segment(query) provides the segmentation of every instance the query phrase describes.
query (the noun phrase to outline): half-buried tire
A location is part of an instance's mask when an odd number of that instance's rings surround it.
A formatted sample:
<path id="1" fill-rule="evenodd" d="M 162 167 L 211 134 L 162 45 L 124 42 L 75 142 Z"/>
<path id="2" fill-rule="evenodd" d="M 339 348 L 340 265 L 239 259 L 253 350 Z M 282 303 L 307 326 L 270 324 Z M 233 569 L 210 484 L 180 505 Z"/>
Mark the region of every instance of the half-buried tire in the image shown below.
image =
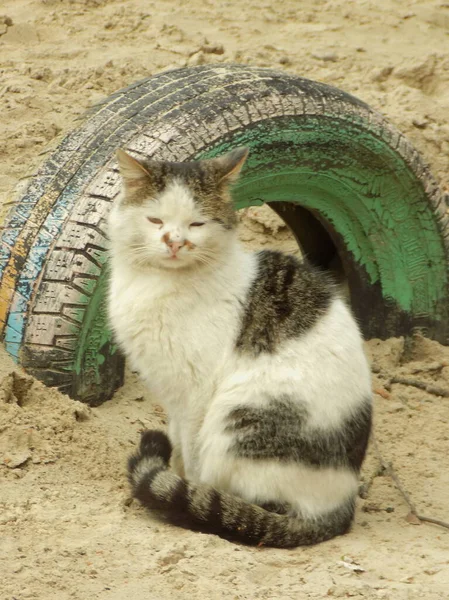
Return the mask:
<path id="1" fill-rule="evenodd" d="M 107 280 L 106 215 L 121 186 L 113 153 L 119 145 L 138 156 L 176 161 L 215 156 L 236 146 L 247 145 L 252 149 L 235 192 L 237 208 L 266 202 L 286 220 L 308 258 L 325 269 L 338 255 L 348 280 L 352 307 L 367 338 L 409 334 L 418 329 L 445 344 L 448 338 L 448 218 L 439 188 L 419 155 L 406 138 L 363 102 L 333 87 L 275 71 L 244 66 L 210 65 L 163 72 L 114 94 L 88 112 L 80 127 L 67 136 L 4 215 L 0 255 L 0 329 L 7 351 L 33 375 L 73 397 L 95 405 L 110 397 L 122 380 L 123 362 L 108 328 L 105 307 Z"/>

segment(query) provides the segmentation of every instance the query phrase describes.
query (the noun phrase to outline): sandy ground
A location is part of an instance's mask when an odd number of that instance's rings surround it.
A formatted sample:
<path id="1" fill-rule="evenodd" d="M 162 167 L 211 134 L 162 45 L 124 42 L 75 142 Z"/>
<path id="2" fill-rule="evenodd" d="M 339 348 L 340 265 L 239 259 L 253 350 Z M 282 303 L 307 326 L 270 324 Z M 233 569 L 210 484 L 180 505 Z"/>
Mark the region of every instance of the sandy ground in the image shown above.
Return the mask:
<path id="1" fill-rule="evenodd" d="M 354 530 L 348 535 L 312 548 L 289 551 L 243 548 L 213 537 L 180 530 L 156 521 L 128 499 L 124 464 L 143 427 L 164 426 L 164 415 L 131 373 L 112 401 L 92 410 L 21 374 L 12 375 L 13 366 L 4 352 L 0 354 L 0 600 L 104 598 L 110 600 L 220 599 L 383 598 L 398 600 L 449 598 L 449 531 L 430 524 L 412 525 L 405 520 L 409 508 L 389 477 L 379 473 L 379 463 L 373 445 L 364 470 L 365 498 L 360 498 Z M 449 183 L 449 3 L 440 1 L 288 0 L 277 2 L 191 0 L 187 3 L 171 0 L 2 0 L 0 22 L 0 92 L 1 160 L 0 199 L 8 198 L 18 181 L 37 166 L 88 106 L 119 88 L 168 67 L 207 62 L 229 61 L 274 67 L 329 83 L 351 92 L 381 111 L 420 148 L 446 191 Z M 373 341 L 366 344 L 373 361 L 376 437 L 384 461 L 391 462 L 421 514 L 449 521 L 449 464 L 449 399 L 406 385 L 388 383 L 393 375 L 449 390 L 449 349 L 419 338 L 405 348 L 403 340 Z M 242 220 L 242 239 L 251 246 L 266 244 L 296 250 L 287 230 L 265 209 L 251 209 Z M 205 52 L 215 45 L 217 54 Z"/>

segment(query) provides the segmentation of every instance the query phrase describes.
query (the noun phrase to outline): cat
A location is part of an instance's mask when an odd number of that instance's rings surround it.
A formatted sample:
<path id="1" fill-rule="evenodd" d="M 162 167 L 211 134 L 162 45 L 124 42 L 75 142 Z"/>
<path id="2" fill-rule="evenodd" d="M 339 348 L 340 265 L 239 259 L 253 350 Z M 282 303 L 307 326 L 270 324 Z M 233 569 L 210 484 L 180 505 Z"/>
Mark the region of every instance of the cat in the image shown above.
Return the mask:
<path id="1" fill-rule="evenodd" d="M 134 497 L 149 509 L 155 509 L 173 524 L 221 536 L 235 542 L 284 548 L 317 543 L 348 532 L 353 520 L 360 468 L 365 455 L 371 426 L 371 393 L 370 374 L 359 329 L 351 313 L 326 276 L 307 263 L 276 251 L 244 252 L 237 238 L 237 222 L 229 185 L 237 179 L 248 154 L 247 148 L 238 148 L 218 158 L 182 163 L 137 161 L 122 150 L 116 152 L 124 187 L 109 216 L 111 272 L 108 300 L 111 327 L 132 368 L 139 372 L 154 397 L 163 405 L 168 417 L 168 436 L 161 431 L 144 431 L 137 451 L 128 461 L 128 475 Z"/>

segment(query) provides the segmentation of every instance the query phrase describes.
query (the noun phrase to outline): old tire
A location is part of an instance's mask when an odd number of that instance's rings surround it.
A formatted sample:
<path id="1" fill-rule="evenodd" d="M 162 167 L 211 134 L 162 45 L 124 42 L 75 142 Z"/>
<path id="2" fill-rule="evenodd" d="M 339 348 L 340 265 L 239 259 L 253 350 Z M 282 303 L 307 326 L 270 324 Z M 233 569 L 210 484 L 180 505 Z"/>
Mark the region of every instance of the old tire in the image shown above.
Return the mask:
<path id="1" fill-rule="evenodd" d="M 7 351 L 36 377 L 87 403 L 96 404 L 111 396 L 122 379 L 123 364 L 107 326 L 104 302 L 107 278 L 105 217 L 120 185 L 113 153 L 121 145 L 140 156 L 179 161 L 193 158 L 214 156 L 238 145 L 250 145 L 251 153 L 235 193 L 238 208 L 267 201 L 286 220 L 310 259 L 326 268 L 337 251 L 347 275 L 353 308 L 366 337 L 408 334 L 417 328 L 445 343 L 448 336 L 448 219 L 440 191 L 418 153 L 400 133 L 363 102 L 333 87 L 270 70 L 243 66 L 218 65 L 180 69 L 150 77 L 116 93 L 88 112 L 80 127 L 66 137 L 4 217 L 0 258 L 0 326 Z"/>

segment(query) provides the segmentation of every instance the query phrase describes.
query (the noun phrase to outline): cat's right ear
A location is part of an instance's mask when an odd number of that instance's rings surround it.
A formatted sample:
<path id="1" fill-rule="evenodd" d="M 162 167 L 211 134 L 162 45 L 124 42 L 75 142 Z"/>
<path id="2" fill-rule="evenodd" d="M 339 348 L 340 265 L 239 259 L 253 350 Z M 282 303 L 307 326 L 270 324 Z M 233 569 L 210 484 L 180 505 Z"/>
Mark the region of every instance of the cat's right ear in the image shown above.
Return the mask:
<path id="1" fill-rule="evenodd" d="M 116 152 L 116 156 L 118 163 L 120 173 L 127 188 L 132 188 L 139 187 L 150 179 L 150 174 L 140 162 L 132 157 L 123 150 L 119 148 Z"/>
<path id="2" fill-rule="evenodd" d="M 250 149 L 246 147 L 240 147 L 231 151 L 226 154 L 214 159 L 210 159 L 215 168 L 221 182 L 231 183 L 237 180 L 241 170 L 247 158 Z"/>

